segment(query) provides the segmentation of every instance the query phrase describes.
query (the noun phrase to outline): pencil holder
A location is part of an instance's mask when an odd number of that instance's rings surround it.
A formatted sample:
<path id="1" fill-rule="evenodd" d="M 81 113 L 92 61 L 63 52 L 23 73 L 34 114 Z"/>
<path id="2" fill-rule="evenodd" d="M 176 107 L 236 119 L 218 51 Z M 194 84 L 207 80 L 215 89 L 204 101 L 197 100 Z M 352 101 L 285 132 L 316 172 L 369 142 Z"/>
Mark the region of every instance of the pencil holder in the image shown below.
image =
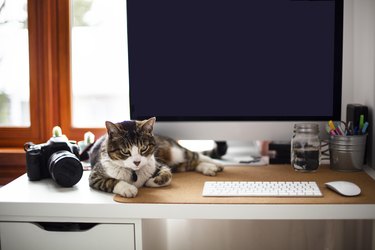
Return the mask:
<path id="1" fill-rule="evenodd" d="M 340 135 L 331 136 L 329 141 L 330 161 L 330 165 L 331 169 L 339 171 L 360 171 L 363 169 L 366 144 L 367 134 L 362 135 L 338 136 Z"/>

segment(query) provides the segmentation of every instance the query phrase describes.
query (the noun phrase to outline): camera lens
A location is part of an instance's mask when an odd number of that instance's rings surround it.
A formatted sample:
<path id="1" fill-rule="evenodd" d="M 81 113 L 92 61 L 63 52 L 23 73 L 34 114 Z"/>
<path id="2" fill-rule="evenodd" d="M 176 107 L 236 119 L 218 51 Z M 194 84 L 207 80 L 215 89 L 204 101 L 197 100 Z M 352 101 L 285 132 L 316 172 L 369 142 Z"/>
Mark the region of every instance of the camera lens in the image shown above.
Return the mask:
<path id="1" fill-rule="evenodd" d="M 58 151 L 51 155 L 48 161 L 48 167 L 52 178 L 60 185 L 64 187 L 70 187 L 76 184 L 81 179 L 83 172 L 82 164 L 76 156 L 68 151 L 62 150 Z"/>

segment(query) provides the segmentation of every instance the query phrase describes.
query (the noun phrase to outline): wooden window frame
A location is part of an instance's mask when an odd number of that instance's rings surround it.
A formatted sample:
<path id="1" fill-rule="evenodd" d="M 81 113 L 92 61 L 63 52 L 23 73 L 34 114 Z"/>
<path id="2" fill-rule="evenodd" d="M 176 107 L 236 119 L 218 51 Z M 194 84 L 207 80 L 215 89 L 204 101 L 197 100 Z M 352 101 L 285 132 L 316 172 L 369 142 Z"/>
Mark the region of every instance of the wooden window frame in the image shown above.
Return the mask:
<path id="1" fill-rule="evenodd" d="M 105 133 L 105 128 L 73 128 L 72 123 L 71 65 L 71 0 L 28 0 L 28 6 L 29 53 L 30 85 L 30 127 L 0 127 L 0 185 L 3 185 L 26 171 L 26 161 L 23 146 L 25 142 L 43 143 L 51 137 L 52 128 L 57 125 L 61 126 L 63 133 L 73 140 L 82 140 L 85 132 L 90 131 L 94 133 L 97 137 Z"/>
<path id="2" fill-rule="evenodd" d="M 47 127 L 55 121 L 53 115 L 53 109 L 56 104 L 56 100 L 52 99 L 49 93 L 54 92 L 53 80 L 53 67 L 52 56 L 55 52 L 51 42 L 51 39 L 55 22 L 50 15 L 44 13 L 50 13 L 49 9 L 53 8 L 53 2 L 45 1 L 36 1 L 30 0 L 28 6 L 29 54 L 30 88 L 30 117 L 31 127 L 4 127 L 0 128 L 0 147 L 21 147 L 25 141 L 39 141 L 45 138 Z M 54 105 L 43 105 L 51 102 Z"/>
<path id="3" fill-rule="evenodd" d="M 18 147 L 22 147 L 25 142 L 30 141 L 37 143 L 44 142 L 50 138 L 53 126 L 60 125 L 68 138 L 75 140 L 80 140 L 85 132 L 89 130 L 98 136 L 105 132 L 104 128 L 76 128 L 72 126 L 72 114 L 71 110 L 72 106 L 71 83 L 71 50 L 70 41 L 71 37 L 70 33 L 71 27 L 71 7 L 70 0 L 29 0 L 28 9 L 29 16 L 28 21 L 29 30 L 30 76 L 30 113 L 31 127 L 0 127 L 0 148 Z"/>

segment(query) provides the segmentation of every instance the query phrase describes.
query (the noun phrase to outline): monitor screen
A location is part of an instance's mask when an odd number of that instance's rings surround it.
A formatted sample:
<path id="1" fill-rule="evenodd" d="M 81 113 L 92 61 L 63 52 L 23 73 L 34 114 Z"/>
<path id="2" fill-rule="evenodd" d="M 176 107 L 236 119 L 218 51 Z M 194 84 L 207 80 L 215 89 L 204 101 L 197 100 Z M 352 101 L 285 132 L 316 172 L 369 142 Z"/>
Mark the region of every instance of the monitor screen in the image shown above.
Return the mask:
<path id="1" fill-rule="evenodd" d="M 129 73 L 130 109 L 132 119 L 143 119 L 156 116 L 159 121 L 319 121 L 340 119 L 341 105 L 342 42 L 343 0 L 259 0 L 253 1 L 229 0 L 127 0 Z"/>

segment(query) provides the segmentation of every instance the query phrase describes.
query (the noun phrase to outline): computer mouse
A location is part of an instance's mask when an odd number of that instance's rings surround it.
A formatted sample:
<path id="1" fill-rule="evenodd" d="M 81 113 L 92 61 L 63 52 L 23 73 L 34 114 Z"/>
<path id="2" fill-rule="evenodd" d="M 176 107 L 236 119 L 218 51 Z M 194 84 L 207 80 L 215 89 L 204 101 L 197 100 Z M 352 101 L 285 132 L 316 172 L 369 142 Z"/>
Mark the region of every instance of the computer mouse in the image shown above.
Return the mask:
<path id="1" fill-rule="evenodd" d="M 361 193 L 361 189 L 355 184 L 351 182 L 345 181 L 331 181 L 333 182 L 329 182 L 325 183 L 326 186 L 332 190 L 344 196 L 356 196 L 360 194 Z"/>

